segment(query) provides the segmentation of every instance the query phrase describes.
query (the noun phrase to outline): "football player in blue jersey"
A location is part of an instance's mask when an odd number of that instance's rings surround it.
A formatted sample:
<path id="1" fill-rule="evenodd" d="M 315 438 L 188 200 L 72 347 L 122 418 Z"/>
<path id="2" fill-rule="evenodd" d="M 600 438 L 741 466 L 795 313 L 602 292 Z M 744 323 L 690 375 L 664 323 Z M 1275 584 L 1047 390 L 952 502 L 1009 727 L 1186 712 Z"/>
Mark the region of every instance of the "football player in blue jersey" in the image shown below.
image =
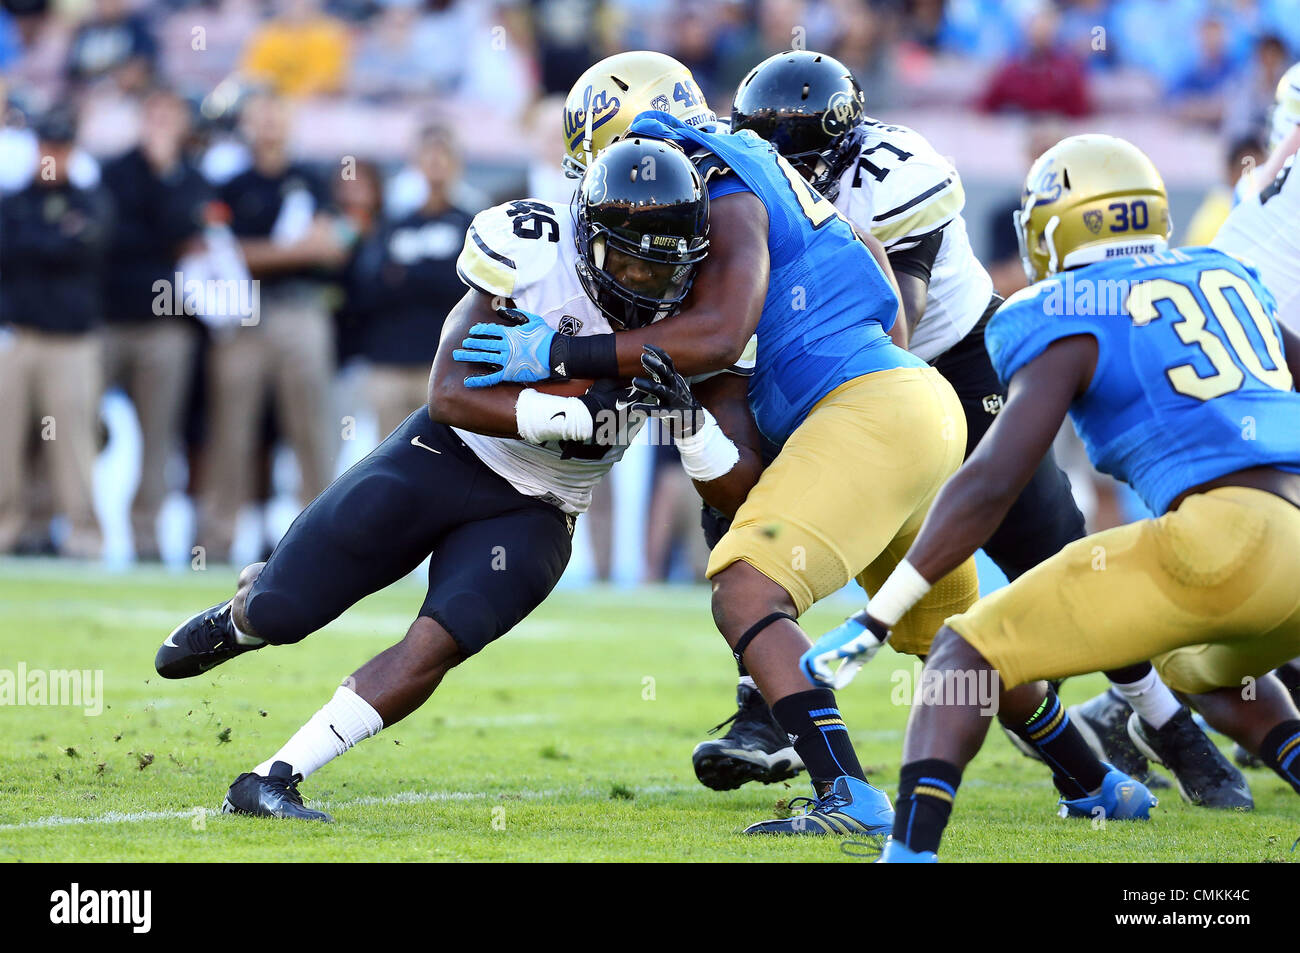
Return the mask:
<path id="1" fill-rule="evenodd" d="M 1109 136 L 1083 135 L 1062 140 L 1030 169 L 1016 223 L 1031 285 L 996 313 L 985 334 L 990 355 L 1010 398 L 983 442 L 943 489 L 908 554 L 873 599 L 856 637 L 837 629 L 806 654 L 802 664 L 813 683 L 841 686 L 889 637 L 889 631 L 917 600 L 989 537 L 1048 447 L 1068 411 L 1096 467 L 1130 484 L 1157 516 L 1081 539 L 946 624 L 934 641 L 925 671 L 931 682 L 998 680 L 1000 712 L 1032 717 L 1045 710 L 1045 680 L 1151 659 L 1164 681 L 1218 729 L 1248 748 L 1300 793 L 1300 712 L 1271 670 L 1300 653 L 1300 468 L 1300 340 L 1277 323 L 1273 298 L 1252 269 L 1215 248 L 1168 249 L 1169 219 L 1164 183 L 1147 157 L 1130 143 Z M 882 861 L 933 861 L 965 767 L 981 746 L 989 721 L 976 704 L 947 696 L 947 704 L 915 706 L 907 728 L 895 826 Z M 1113 817 L 1144 816 L 1151 801 L 1142 786 L 1111 772 L 1079 779 L 1096 790 L 1078 805 Z M 1138 746 L 1151 754 L 1150 727 L 1134 714 L 1128 728 Z"/>
<path id="2" fill-rule="evenodd" d="M 843 63 L 816 51 L 787 51 L 764 60 L 741 81 L 732 106 L 732 130 L 751 129 L 770 142 L 859 230 L 874 235 L 884 245 L 898 284 L 908 331 L 908 349 L 934 366 L 955 389 L 967 421 L 967 457 L 989 429 L 1007 396 L 985 348 L 985 328 L 1003 299 L 993 292 L 991 279 L 971 251 L 962 214 L 964 191 L 958 171 L 916 131 L 867 117 L 863 90 Z M 1250 809 L 1253 805 L 1244 777 L 1222 755 L 1157 676 L 1148 660 L 1106 672 L 1111 688 L 1067 713 L 1108 762 L 1154 787 L 1164 779 L 1148 773 L 1148 762 L 1129 737 L 1126 726 L 1133 709 L 1158 730 L 1151 738 L 1163 764 L 1176 776 L 1180 792 L 1194 805 L 1225 809 Z M 1084 520 L 1075 503 L 1069 481 L 1048 450 L 1000 524 L 982 548 L 1011 582 L 1086 533 Z M 711 786 L 737 786 L 766 761 L 766 705 L 742 684 L 739 694 L 743 700 L 727 737 L 697 745 L 694 761 L 702 781 Z M 1002 722 L 1020 749 L 1039 758 L 1043 734 L 1030 725 Z"/>
<path id="3" fill-rule="evenodd" d="M 500 368 L 466 382 L 534 381 L 553 376 L 605 376 L 640 360 L 629 346 L 659 345 L 686 374 L 716 370 L 736 360 L 756 332 L 756 362 L 748 394 L 759 429 L 780 451 L 744 502 L 710 558 L 714 618 L 738 662 L 743 662 L 809 772 L 816 796 L 802 816 L 755 823 L 749 833 L 882 833 L 893 820 L 888 798 L 866 782 L 833 695 L 823 686 L 810 690 L 796 663 L 809 643 L 796 621 L 810 606 L 855 578 L 871 593 L 883 583 L 913 539 L 940 484 L 959 464 L 966 446 L 965 418 L 954 391 L 936 370 L 902 348 L 892 336 L 899 300 L 879 241 L 862 236 L 765 141 L 752 133 L 710 133 L 710 117 L 686 68 L 661 54 L 635 53 L 603 60 L 580 79 L 569 99 L 566 126 L 570 159 L 578 166 L 623 134 L 657 137 L 677 143 L 695 158 L 710 192 L 712 251 L 681 314 L 633 331 L 565 342 L 536 321 L 521 327 L 476 326 L 462 346 L 465 358 Z M 972 605 L 978 594 L 973 559 L 954 567 L 902 620 L 894 637 L 898 650 L 923 656 L 943 619 Z M 1059 732 L 1089 767 L 1099 763 L 1073 725 Z"/>

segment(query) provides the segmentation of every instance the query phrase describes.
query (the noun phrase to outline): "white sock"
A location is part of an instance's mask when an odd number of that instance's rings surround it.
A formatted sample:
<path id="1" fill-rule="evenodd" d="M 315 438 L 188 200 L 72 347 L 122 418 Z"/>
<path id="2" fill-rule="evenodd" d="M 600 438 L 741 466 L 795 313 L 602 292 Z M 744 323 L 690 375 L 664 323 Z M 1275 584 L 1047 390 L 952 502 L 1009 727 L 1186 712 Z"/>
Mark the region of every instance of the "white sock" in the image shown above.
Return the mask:
<path id="1" fill-rule="evenodd" d="M 1145 722 L 1157 730 L 1162 727 L 1182 708 L 1181 704 L 1171 691 L 1158 677 L 1153 667 L 1144 677 L 1135 682 L 1124 684 L 1112 682 L 1113 687 L 1118 691 Z"/>
<path id="2" fill-rule="evenodd" d="M 313 716 L 276 754 L 253 769 L 253 773 L 267 777 L 273 762 L 280 761 L 288 763 L 295 773 L 305 778 L 336 757 L 343 754 L 357 743 L 378 733 L 383 727 L 382 719 L 372 706 L 349 688 L 340 685 L 332 699 Z"/>
<path id="3" fill-rule="evenodd" d="M 232 610 L 231 615 L 231 627 L 235 635 L 236 643 L 243 645 L 258 645 L 263 644 L 265 640 L 248 634 L 243 632 L 237 625 Z"/>
<path id="4" fill-rule="evenodd" d="M 739 677 L 739 684 L 742 685 L 757 689 L 757 686 L 752 676 L 746 675 Z"/>

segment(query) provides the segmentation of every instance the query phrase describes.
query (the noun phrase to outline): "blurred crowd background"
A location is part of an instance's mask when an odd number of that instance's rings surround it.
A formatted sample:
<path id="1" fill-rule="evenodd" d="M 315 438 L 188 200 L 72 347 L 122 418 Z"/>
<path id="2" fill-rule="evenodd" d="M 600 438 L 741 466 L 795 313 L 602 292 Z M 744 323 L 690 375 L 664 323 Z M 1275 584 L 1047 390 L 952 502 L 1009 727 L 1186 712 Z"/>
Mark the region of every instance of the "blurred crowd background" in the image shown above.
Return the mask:
<path id="1" fill-rule="evenodd" d="M 1231 186 L 1246 163 L 1260 160 L 1276 81 L 1300 55 L 1300 0 L 509 0 L 0 0 L 0 552 L 191 565 L 261 558 L 304 503 L 420 405 L 443 317 L 462 293 L 453 265 L 475 211 L 523 195 L 566 201 L 574 185 L 560 174 L 562 97 L 587 66 L 613 52 L 647 47 L 671 54 L 691 68 L 715 111 L 726 116 L 736 83 L 765 56 L 793 47 L 829 51 L 856 72 L 873 116 L 914 127 L 955 162 L 965 181 L 971 243 L 1004 294 L 1024 284 L 1009 217 L 1029 161 L 1064 135 L 1089 130 L 1125 136 L 1147 151 L 1167 178 L 1179 244 L 1204 244 L 1230 209 Z M 630 581 L 699 577 L 704 556 L 695 497 L 669 446 L 631 451 L 590 513 L 570 578 Z M 1131 503 L 1075 462 L 1078 491 L 1096 526 L 1124 518 Z M 191 292 L 190 279 L 240 291 L 219 299 Z"/>

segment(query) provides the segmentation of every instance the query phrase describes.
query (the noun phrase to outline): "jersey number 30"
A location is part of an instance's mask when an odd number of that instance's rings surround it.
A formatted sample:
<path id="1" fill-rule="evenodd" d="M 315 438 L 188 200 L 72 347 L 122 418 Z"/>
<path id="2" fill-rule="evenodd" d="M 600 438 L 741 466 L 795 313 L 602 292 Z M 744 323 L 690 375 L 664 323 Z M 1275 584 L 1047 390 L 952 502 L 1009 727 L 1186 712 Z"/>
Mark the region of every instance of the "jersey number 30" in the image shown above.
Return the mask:
<path id="1" fill-rule="evenodd" d="M 1207 313 L 1188 286 L 1165 278 L 1134 284 L 1126 299 L 1126 308 L 1135 323 L 1142 325 L 1158 318 L 1157 301 L 1168 300 L 1180 318 L 1172 327 L 1184 343 L 1197 346 L 1213 368 L 1213 374 L 1202 378 L 1192 364 L 1179 365 L 1165 371 L 1175 392 L 1204 401 L 1236 391 L 1244 384 L 1245 376 L 1242 367 L 1262 383 L 1277 390 L 1291 390 L 1292 379 L 1284 359 L 1280 341 L 1272 323 L 1247 280 L 1226 269 L 1216 268 L 1201 272 L 1198 285 L 1223 333 L 1223 338 L 1207 328 Z M 1227 294 L 1229 289 L 1244 308 L 1262 341 L 1271 368 L 1266 367 Z M 1228 348 L 1237 356 L 1235 362 Z"/>

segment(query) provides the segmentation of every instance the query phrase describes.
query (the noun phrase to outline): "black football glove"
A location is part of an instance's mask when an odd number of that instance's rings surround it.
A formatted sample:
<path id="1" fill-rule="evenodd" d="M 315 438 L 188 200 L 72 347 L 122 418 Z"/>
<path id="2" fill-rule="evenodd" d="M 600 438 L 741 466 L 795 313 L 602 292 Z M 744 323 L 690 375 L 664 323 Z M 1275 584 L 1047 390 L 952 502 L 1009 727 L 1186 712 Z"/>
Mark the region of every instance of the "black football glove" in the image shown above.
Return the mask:
<path id="1" fill-rule="evenodd" d="M 638 398 L 632 405 L 632 410 L 671 421 L 675 438 L 692 436 L 704 423 L 706 418 L 704 409 L 691 390 L 685 378 L 677 372 L 670 356 L 663 349 L 653 345 L 644 345 L 641 363 L 648 376 L 634 378 L 632 384 Z"/>

